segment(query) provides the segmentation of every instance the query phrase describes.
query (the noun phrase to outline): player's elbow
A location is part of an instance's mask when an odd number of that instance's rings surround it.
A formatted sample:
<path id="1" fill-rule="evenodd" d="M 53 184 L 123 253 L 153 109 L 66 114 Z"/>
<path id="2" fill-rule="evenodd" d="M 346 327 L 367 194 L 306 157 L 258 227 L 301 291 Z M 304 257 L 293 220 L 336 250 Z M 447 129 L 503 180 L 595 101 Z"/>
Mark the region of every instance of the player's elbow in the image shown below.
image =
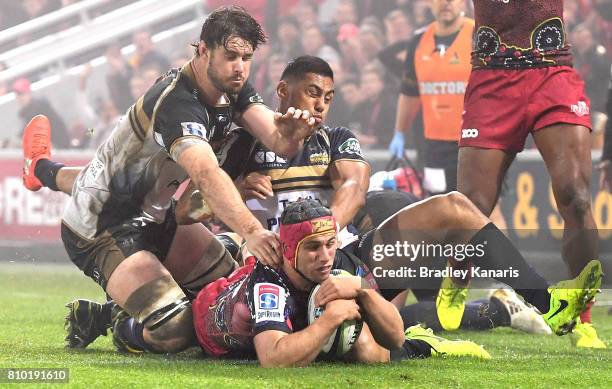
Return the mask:
<path id="1" fill-rule="evenodd" d="M 405 341 L 405 336 L 402 330 L 398 331 L 394 331 L 392 335 L 389 340 L 390 340 L 389 344 L 384 347 L 390 350 L 396 349 L 402 347 Z"/>
<path id="2" fill-rule="evenodd" d="M 306 361 L 295 361 L 290 358 L 283 358 L 259 357 L 259 362 L 261 367 L 266 368 L 275 368 L 298 367 L 304 367 L 309 363 Z"/>

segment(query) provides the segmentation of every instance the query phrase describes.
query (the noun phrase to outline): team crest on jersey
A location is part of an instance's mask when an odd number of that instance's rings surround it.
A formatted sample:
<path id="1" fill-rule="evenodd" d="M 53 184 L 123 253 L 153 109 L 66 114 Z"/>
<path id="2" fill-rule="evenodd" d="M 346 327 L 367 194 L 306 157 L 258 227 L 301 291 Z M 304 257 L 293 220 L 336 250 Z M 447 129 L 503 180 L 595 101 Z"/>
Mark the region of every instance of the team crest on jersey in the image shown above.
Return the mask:
<path id="1" fill-rule="evenodd" d="M 269 321 L 284 322 L 285 296 L 284 289 L 277 285 L 270 283 L 257 283 L 255 286 L 256 297 L 255 312 L 255 323 Z"/>
<path id="2" fill-rule="evenodd" d="M 355 138 L 349 138 L 340 145 L 338 149 L 339 152 L 342 153 L 356 154 L 357 155 L 362 156 L 362 152 L 361 150 L 359 141 Z"/>
<path id="3" fill-rule="evenodd" d="M 252 103 L 263 103 L 263 98 L 258 94 L 252 95 L 254 96 L 249 97 L 249 102 Z"/>
<path id="4" fill-rule="evenodd" d="M 317 165 L 328 165 L 330 162 L 330 158 L 328 153 L 327 152 L 323 152 L 321 153 L 314 153 L 309 156 L 309 160 L 310 164 Z"/>
<path id="5" fill-rule="evenodd" d="M 197 136 L 208 140 L 208 136 L 207 131 L 205 127 L 202 123 L 192 122 L 182 122 L 181 125 L 183 133 L 183 136 Z"/>

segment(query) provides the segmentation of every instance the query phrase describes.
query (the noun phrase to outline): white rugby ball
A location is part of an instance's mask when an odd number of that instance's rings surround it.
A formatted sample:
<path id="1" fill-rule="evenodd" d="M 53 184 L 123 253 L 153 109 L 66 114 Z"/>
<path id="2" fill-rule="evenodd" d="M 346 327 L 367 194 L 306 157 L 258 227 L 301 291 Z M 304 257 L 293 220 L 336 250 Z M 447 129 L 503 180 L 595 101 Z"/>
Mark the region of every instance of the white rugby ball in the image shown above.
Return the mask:
<path id="1" fill-rule="evenodd" d="M 346 320 L 334 331 L 322 348 L 321 354 L 328 357 L 341 356 L 347 353 L 351 348 L 358 338 L 363 326 L 363 322 L 354 320 Z M 315 307 L 315 297 L 321 287 L 317 284 L 310 293 L 308 301 L 308 323 L 311 324 L 324 313 L 324 307 Z M 341 269 L 334 269 L 330 275 L 334 277 L 351 276 L 351 274 Z"/>

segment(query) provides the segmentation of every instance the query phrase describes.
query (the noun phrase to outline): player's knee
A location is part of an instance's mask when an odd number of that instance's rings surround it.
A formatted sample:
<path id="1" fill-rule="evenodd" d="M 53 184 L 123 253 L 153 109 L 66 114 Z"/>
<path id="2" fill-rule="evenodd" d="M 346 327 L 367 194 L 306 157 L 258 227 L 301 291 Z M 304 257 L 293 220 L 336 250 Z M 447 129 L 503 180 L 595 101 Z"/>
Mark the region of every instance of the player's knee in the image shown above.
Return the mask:
<path id="1" fill-rule="evenodd" d="M 591 205 L 590 194 L 587 188 L 581 186 L 570 184 L 566 184 L 561 190 L 557 191 L 557 195 L 558 207 L 564 218 L 570 218 L 577 221 L 581 221 L 591 212 Z"/>
<path id="2" fill-rule="evenodd" d="M 492 199 L 482 191 L 477 190 L 479 189 L 474 188 L 473 190 L 463 190 L 460 192 L 451 192 L 448 194 L 455 193 L 461 194 L 464 197 L 469 201 L 471 205 L 475 206 L 478 210 L 488 216 L 492 211 L 495 205 L 496 199 Z"/>
<path id="3" fill-rule="evenodd" d="M 193 344 L 195 339 L 192 320 L 191 304 L 182 290 L 170 275 L 165 275 L 143 285 L 131 294 L 125 304 L 124 309 L 139 322 L 143 324 L 145 331 L 145 342 L 153 351 L 169 353 L 181 351 Z"/>
<path id="4" fill-rule="evenodd" d="M 435 207 L 445 214 L 445 219 L 449 220 L 451 219 L 464 217 L 468 214 L 478 212 L 478 211 L 472 202 L 463 194 L 457 191 L 453 191 L 446 194 L 438 196 L 440 204 Z"/>
<path id="5" fill-rule="evenodd" d="M 189 305 L 179 313 L 165 321 L 159 326 L 152 329 L 145 324 L 147 331 L 147 342 L 151 347 L 157 351 L 167 353 L 175 353 L 180 352 L 194 345 L 195 343 L 195 334 L 193 324 L 191 305 Z"/>

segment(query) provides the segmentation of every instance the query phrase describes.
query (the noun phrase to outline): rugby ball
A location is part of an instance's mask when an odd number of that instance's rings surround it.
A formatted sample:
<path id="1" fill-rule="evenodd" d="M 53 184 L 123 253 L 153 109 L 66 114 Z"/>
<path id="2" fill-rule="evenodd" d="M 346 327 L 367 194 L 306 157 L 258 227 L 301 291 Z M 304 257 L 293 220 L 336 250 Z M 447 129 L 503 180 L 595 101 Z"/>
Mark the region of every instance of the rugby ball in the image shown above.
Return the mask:
<path id="1" fill-rule="evenodd" d="M 347 353 L 351 348 L 358 338 L 363 326 L 363 322 L 354 320 L 346 320 L 337 328 L 326 342 L 322 348 L 321 355 L 327 357 L 338 357 Z M 311 324 L 324 313 L 324 307 L 315 307 L 315 298 L 321 286 L 317 285 L 310 293 L 308 301 L 308 323 Z M 331 273 L 331 277 L 353 276 L 349 273 L 340 269 L 334 269 Z"/>

